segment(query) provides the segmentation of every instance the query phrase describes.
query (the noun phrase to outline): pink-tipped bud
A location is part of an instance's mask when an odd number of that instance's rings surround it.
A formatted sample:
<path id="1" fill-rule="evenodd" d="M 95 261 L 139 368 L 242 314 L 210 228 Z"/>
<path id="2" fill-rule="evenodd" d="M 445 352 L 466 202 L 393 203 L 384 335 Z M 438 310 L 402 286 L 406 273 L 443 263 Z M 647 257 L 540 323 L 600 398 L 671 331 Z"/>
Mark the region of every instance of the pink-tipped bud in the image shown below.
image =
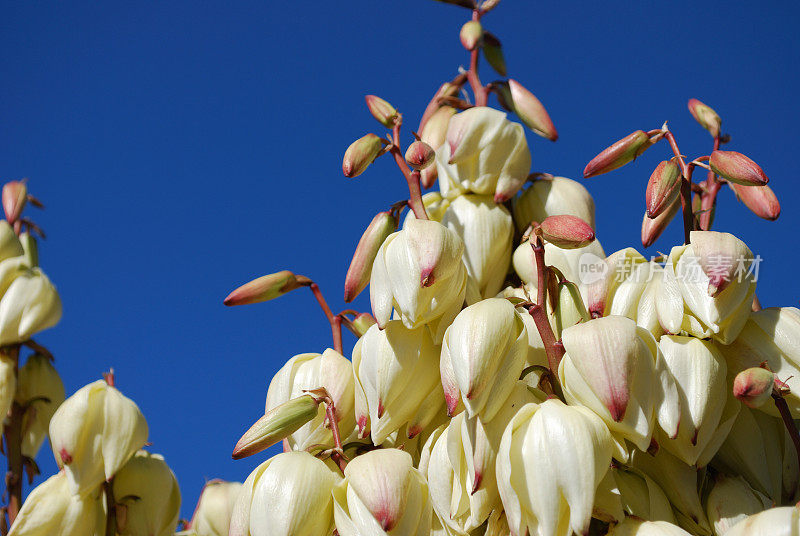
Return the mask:
<path id="1" fill-rule="evenodd" d="M 713 172 L 730 181 L 747 186 L 759 186 L 766 185 L 769 180 L 760 167 L 752 160 L 743 154 L 733 151 L 728 151 L 716 150 L 711 154 L 709 164 Z"/>
<path id="2" fill-rule="evenodd" d="M 427 143 L 420 141 L 414 141 L 408 148 L 405 154 L 405 158 L 408 164 L 415 170 L 420 171 L 428 167 L 435 160 L 435 151 Z"/>
<path id="3" fill-rule="evenodd" d="M 243 285 L 236 289 L 227 296 L 223 303 L 227 306 L 243 305 L 257 303 L 272 300 L 302 286 L 307 286 L 311 284 L 311 280 L 303 276 L 298 276 L 289 271 L 284 270 L 279 272 L 260 277 Z"/>
<path id="4" fill-rule="evenodd" d="M 354 142 L 349 146 L 344 155 L 342 168 L 345 176 L 349 178 L 355 177 L 364 172 L 380 153 L 383 146 L 381 138 L 374 134 L 370 133 Z"/>
<path id="5" fill-rule="evenodd" d="M 27 202 L 27 188 L 24 181 L 10 181 L 3 186 L 2 191 L 2 203 L 6 219 L 12 226 L 19 218 Z"/>
<path id="6" fill-rule="evenodd" d="M 509 79 L 508 83 L 515 111 L 525 125 L 527 126 L 537 134 L 552 141 L 558 140 L 558 133 L 553 123 L 546 110 L 537 97 L 520 84 L 513 79 Z"/>
<path id="7" fill-rule="evenodd" d="M 733 385 L 733 393 L 735 397 L 747 406 L 751 408 L 757 408 L 761 406 L 770 399 L 772 394 L 775 383 L 775 374 L 772 372 L 763 368 L 754 367 L 744 370 L 736 375 Z"/>
<path id="8" fill-rule="evenodd" d="M 583 173 L 584 178 L 588 178 L 612 171 L 632 161 L 646 150 L 653 143 L 645 132 L 641 130 L 637 130 L 604 150 L 590 161 L 585 168 Z"/>
<path id="9" fill-rule="evenodd" d="M 496 72 L 502 76 L 506 76 L 507 74 L 505 61 L 500 40 L 495 36 L 489 32 L 483 32 L 483 51 L 485 59 Z"/>
<path id="10" fill-rule="evenodd" d="M 670 206 L 656 217 L 651 219 L 645 212 L 643 220 L 641 232 L 641 237 L 642 243 L 645 248 L 650 247 L 660 236 L 678 212 L 681 206 L 679 198 L 676 198 Z"/>
<path id="11" fill-rule="evenodd" d="M 697 99 L 692 98 L 688 102 L 688 109 L 697 122 L 704 128 L 709 131 L 712 136 L 717 137 L 720 135 L 721 123 L 721 119 L 719 116 L 713 109 Z"/>
<path id="12" fill-rule="evenodd" d="M 366 95 L 365 100 L 368 108 L 370 112 L 377 121 L 389 128 L 393 127 L 398 115 L 397 110 L 388 102 L 381 98 L 374 95 Z"/>
<path id="13" fill-rule="evenodd" d="M 545 218 L 539 226 L 537 232 L 542 238 L 556 246 L 563 249 L 571 249 L 583 247 L 591 243 L 595 238 L 594 232 L 590 225 L 580 218 L 572 215 L 556 215 Z"/>
<path id="14" fill-rule="evenodd" d="M 398 219 L 389 212 L 380 212 L 375 216 L 362 235 L 360 239 L 348 270 L 345 281 L 344 300 L 349 303 L 366 287 L 369 282 L 374 261 L 380 247 L 388 236 L 397 229 Z"/>
<path id="15" fill-rule="evenodd" d="M 678 196 L 680 191 L 682 175 L 679 166 L 672 160 L 667 160 L 660 163 L 652 173 L 648 182 L 646 192 L 646 213 L 649 218 L 655 218 L 669 208 Z"/>
<path id="16" fill-rule="evenodd" d="M 460 39 L 462 44 L 466 50 L 471 51 L 477 47 L 483 34 L 483 30 L 479 21 L 469 21 L 462 26 L 460 33 Z"/>
<path id="17" fill-rule="evenodd" d="M 751 211 L 759 217 L 767 220 L 774 221 L 779 217 L 781 210 L 780 204 L 773 190 L 768 185 L 758 186 L 745 186 L 734 183 L 730 183 L 738 199 L 744 203 Z"/>
<path id="18" fill-rule="evenodd" d="M 484 2 L 482 3 L 480 8 L 482 13 L 486 13 L 495 8 L 500 2 L 500 0 L 484 0 Z"/>

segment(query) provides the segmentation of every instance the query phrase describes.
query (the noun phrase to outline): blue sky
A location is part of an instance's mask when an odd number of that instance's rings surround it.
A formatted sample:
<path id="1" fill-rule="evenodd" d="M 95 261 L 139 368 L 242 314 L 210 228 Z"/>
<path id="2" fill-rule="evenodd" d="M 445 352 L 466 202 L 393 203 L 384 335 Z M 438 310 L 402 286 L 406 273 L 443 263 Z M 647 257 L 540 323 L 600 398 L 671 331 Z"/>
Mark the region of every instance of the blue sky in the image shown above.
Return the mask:
<path id="1" fill-rule="evenodd" d="M 332 307 L 342 309 L 342 283 L 354 246 L 372 215 L 405 196 L 405 183 L 387 158 L 354 180 L 341 175 L 341 154 L 353 139 L 382 128 L 367 114 L 362 96 L 373 92 L 395 104 L 413 127 L 435 88 L 467 61 L 457 37 L 466 11 L 429 0 L 351 2 L 204 2 L 68 3 L 10 2 L 0 7 L 0 179 L 30 178 L 30 188 L 49 208 L 32 214 L 49 234 L 41 249 L 42 266 L 58 287 L 65 305 L 62 324 L 38 338 L 54 351 L 69 394 L 114 366 L 120 389 L 138 403 L 148 419 L 153 451 L 163 453 L 178 477 L 184 497 L 183 515 L 189 516 L 205 478 L 243 479 L 264 456 L 233 462 L 229 453 L 242 432 L 262 413 L 269 378 L 292 354 L 323 351 L 330 343 L 329 328 L 309 293 L 301 291 L 267 304 L 230 309 L 221 306 L 226 293 L 251 278 L 286 268 L 318 280 Z M 576 178 L 594 154 L 635 129 L 654 129 L 668 119 L 684 153 L 707 154 L 712 140 L 685 111 L 688 97 L 697 97 L 717 109 L 733 139 L 728 148 L 746 153 L 762 165 L 782 203 L 783 214 L 776 224 L 756 219 L 724 189 L 714 228 L 734 232 L 763 257 L 758 294 L 764 305 L 798 305 L 797 234 L 800 222 L 796 135 L 800 89 L 799 3 L 793 2 L 533 2 L 505 0 L 484 22 L 503 42 L 510 75 L 531 89 L 547 107 L 562 137 L 554 144 L 530 134 L 534 170 Z M 607 252 L 630 245 L 638 247 L 646 180 L 669 149 L 659 144 L 633 165 L 584 182 L 598 203 L 598 235 Z M 677 221 L 647 253 L 664 252 L 683 238 Z M 55 470 L 51 454 L 44 449 L 38 460 L 47 474 Z M 364 295 L 355 304 L 365 311 L 369 303 Z"/>

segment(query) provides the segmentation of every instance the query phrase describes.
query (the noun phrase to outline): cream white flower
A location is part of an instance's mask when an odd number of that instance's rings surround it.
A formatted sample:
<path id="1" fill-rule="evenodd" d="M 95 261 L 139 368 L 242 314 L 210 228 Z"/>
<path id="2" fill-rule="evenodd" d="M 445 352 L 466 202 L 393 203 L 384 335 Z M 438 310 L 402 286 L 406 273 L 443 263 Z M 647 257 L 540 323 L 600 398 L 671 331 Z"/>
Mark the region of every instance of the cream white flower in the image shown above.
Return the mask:
<path id="1" fill-rule="evenodd" d="M 595 279 L 592 275 L 586 273 L 586 268 L 590 265 L 590 261 L 604 260 L 605 254 L 599 241 L 595 240 L 588 245 L 581 248 L 569 249 L 562 249 L 550 243 L 545 243 L 545 261 L 546 265 L 555 267 L 563 274 L 566 279 L 579 285 L 582 290 L 582 295 L 586 296 L 584 288 L 588 282 Z M 534 253 L 530 243 L 526 241 L 516 247 L 512 257 L 512 263 L 515 271 L 520 278 L 534 293 L 537 286 L 537 267 Z"/>
<path id="2" fill-rule="evenodd" d="M 0 349 L 0 413 L 4 418 L 11 408 L 15 398 L 15 393 L 17 389 L 16 360 L 11 357 L 6 351 Z"/>
<path id="3" fill-rule="evenodd" d="M 595 224 L 595 205 L 592 197 L 583 185 L 571 179 L 558 176 L 543 176 L 533 181 L 531 185 L 525 189 L 519 197 L 514 199 L 513 208 L 514 220 L 519 231 L 523 231 L 532 221 L 541 222 L 548 216 L 559 215 L 572 215 L 580 218 L 594 228 Z"/>
<path id="4" fill-rule="evenodd" d="M 510 262 L 514 230 L 511 216 L 506 208 L 500 204 L 495 204 L 490 196 L 462 195 L 452 200 L 442 218 L 442 223 L 461 237 L 464 243 L 464 261 L 467 271 L 482 298 L 496 296 L 502 288 Z"/>
<path id="5" fill-rule="evenodd" d="M 80 389 L 61 404 L 50 421 L 49 430 L 52 448 L 57 462 L 65 470 L 71 493 L 84 495 L 94 492 L 102 482 L 113 477 L 147 440 L 148 428 L 144 417 L 135 403 L 121 394 L 116 388 L 108 386 L 105 381 L 99 380 Z"/>
<path id="6" fill-rule="evenodd" d="M 172 536 L 178 521 L 180 511 L 181 497 L 176 478 L 161 455 L 149 453 L 143 450 L 136 453 L 116 474 L 113 481 L 113 489 L 116 506 L 116 517 L 117 533 L 121 536 Z"/>
<path id="7" fill-rule="evenodd" d="M 3 261 L 7 259 L 21 256 L 24 252 L 21 242 L 11 226 L 6 220 L 0 220 L 0 261 Z"/>
<path id="8" fill-rule="evenodd" d="M 232 513 L 229 536 L 330 536 L 333 530 L 333 507 L 331 492 L 340 478 L 322 461 L 306 452 L 294 451 L 279 454 L 261 464 L 248 476 L 241 489 Z"/>
<path id="9" fill-rule="evenodd" d="M 751 487 L 769 497 L 778 504 L 794 500 L 798 489 L 798 462 L 794 446 L 781 419 L 770 416 L 758 410 L 742 407 L 730 432 L 712 461 L 712 465 L 728 473 L 742 476 Z"/>
<path id="10" fill-rule="evenodd" d="M 527 328 L 520 314 L 509 301 L 501 298 L 490 298 L 465 308 L 455 319 L 445 334 L 441 352 L 441 379 L 449 412 L 453 414 L 459 400 L 463 401 L 469 417 L 479 414 L 488 422 L 500 409 L 511 392 L 524 367 L 528 352 L 528 339 Z"/>
<path id="11" fill-rule="evenodd" d="M 484 422 L 480 416 L 469 417 L 463 412 L 455 416 L 448 425 L 443 425 L 433 433 L 424 446 L 419 468 L 428 480 L 433 508 L 442 523 L 451 534 L 465 535 L 483 524 L 495 510 L 501 507 L 495 472 L 496 455 L 506 426 L 520 408 L 527 403 L 538 401 L 523 382 L 519 381 L 499 413 L 490 422 Z"/>
<path id="12" fill-rule="evenodd" d="M 566 352 L 559 367 L 559 377 L 569 403 L 582 405 L 592 410 L 605 422 L 618 444 L 616 458 L 627 459 L 625 440 L 629 440 L 641 450 L 648 450 L 656 421 L 656 413 L 660 398 L 660 384 L 658 376 L 661 358 L 657 344 L 648 331 L 636 325 L 633 320 L 620 316 L 609 316 L 573 326 L 563 331 L 562 338 Z"/>
<path id="13" fill-rule="evenodd" d="M 445 143 L 437 152 L 436 162 L 441 192 L 445 197 L 452 198 L 467 192 L 493 196 L 496 202 L 502 202 L 514 196 L 524 183 L 530 171 L 531 158 L 522 125 L 507 120 L 505 113 L 486 107 L 475 107 L 455 115 L 450 119 Z"/>
<path id="14" fill-rule="evenodd" d="M 726 536 L 797 536 L 800 532 L 800 513 L 797 506 L 788 506 L 784 507 L 772 508 L 751 516 L 739 522 L 726 532 Z"/>
<path id="15" fill-rule="evenodd" d="M 706 511 L 709 520 L 712 524 L 716 536 L 723 536 L 730 528 L 750 515 L 760 512 L 770 507 L 772 503 L 767 497 L 751 488 L 742 477 L 730 477 L 719 475 L 706 500 Z"/>
<path id="16" fill-rule="evenodd" d="M 336 528 L 340 536 L 377 536 L 386 534 L 401 536 L 428 536 L 431 530 L 432 511 L 427 482 L 419 470 L 413 467 L 411 455 L 396 449 L 378 449 L 359 456 L 350 461 L 344 471 L 345 477 L 333 490 L 334 511 Z"/>
<path id="17" fill-rule="evenodd" d="M 497 458 L 497 479 L 501 498 L 512 534 L 521 535 L 528 533 L 537 536 L 568 536 L 574 531 L 582 535 L 588 530 L 597 487 L 607 471 L 611 460 L 612 444 L 611 436 L 602 420 L 589 410 L 579 406 L 567 406 L 557 400 L 548 400 L 540 404 L 528 404 L 521 409 L 508 425 L 503 435 Z"/>
<path id="18" fill-rule="evenodd" d="M 665 521 L 645 521 L 641 519 L 633 518 L 627 518 L 621 523 L 612 528 L 607 535 L 612 536 L 691 536 L 690 533 L 675 525 Z"/>
<path id="19" fill-rule="evenodd" d="M 22 454 L 34 459 L 48 434 L 49 423 L 56 410 L 65 401 L 65 389 L 58 373 L 48 357 L 35 353 L 28 357 L 24 366 L 20 367 L 15 398 L 20 405 L 28 408 L 24 414 L 22 423 L 23 437 L 21 448 Z"/>
<path id="20" fill-rule="evenodd" d="M 61 317 L 62 311 L 61 300 L 55 288 L 45 274 L 38 268 L 32 268 L 25 271 L 16 276 L 0 299 L 0 345 L 6 345 L 18 343 L 31 338 L 34 334 L 57 324 Z"/>
<path id="21" fill-rule="evenodd" d="M 389 235 L 379 250 L 373 265 L 370 283 L 370 298 L 373 312 L 379 326 L 384 327 L 391 318 L 393 309 L 406 326 L 411 329 L 427 325 L 433 334 L 435 342 L 440 342 L 445 329 L 461 309 L 466 292 L 467 272 L 462 260 L 464 245 L 460 237 L 440 223 L 429 220 L 408 219 L 402 230 Z"/>
<path id="22" fill-rule="evenodd" d="M 723 344 L 729 344 L 736 338 L 747 320 L 750 312 L 756 285 L 754 258 L 752 253 L 743 242 L 731 234 L 708 231 L 692 231 L 689 245 L 673 247 L 664 269 L 664 274 L 657 294 L 656 307 L 660 324 L 666 332 L 673 334 L 687 333 L 700 338 L 711 337 Z"/>
<path id="23" fill-rule="evenodd" d="M 598 500 L 594 505 L 597 513 L 600 498 L 605 495 L 607 503 L 616 503 L 604 507 L 601 511 L 611 514 L 610 518 L 617 522 L 621 521 L 625 516 L 633 516 L 654 521 L 665 521 L 671 523 L 675 522 L 672 508 L 666 495 L 659 485 L 652 479 L 644 473 L 632 467 L 621 466 L 611 468 L 598 488 L 597 494 Z"/>
<path id="24" fill-rule="evenodd" d="M 242 488 L 242 483 L 236 482 L 228 482 L 220 480 L 213 480 L 206 483 L 202 491 L 195 510 L 189 525 L 198 536 L 228 536 L 233 509 Z"/>
<path id="25" fill-rule="evenodd" d="M 67 475 L 62 471 L 44 481 L 31 491 L 27 497 L 14 523 L 10 529 L 9 536 L 74 536 L 78 535 L 95 536 L 105 536 L 105 517 L 103 494 L 99 487 L 84 496 L 76 495 L 71 492 Z"/>
<path id="26" fill-rule="evenodd" d="M 300 354 L 291 358 L 275 375 L 271 380 L 266 399 L 265 413 L 286 402 L 304 394 L 305 391 L 324 387 L 333 400 L 340 433 L 343 441 L 355 436 L 354 396 L 355 391 L 351 362 L 335 350 L 327 349 L 321 354 L 313 353 Z M 316 417 L 288 437 L 290 447 L 294 450 L 304 450 L 315 445 L 322 449 L 333 446 L 333 439 L 330 427 L 325 424 L 326 418 L 324 405 L 320 405 Z"/>
<path id="27" fill-rule="evenodd" d="M 691 337 L 665 335 L 661 337 L 659 344 L 668 373 L 668 378 L 676 388 L 665 390 L 664 398 L 659 409 L 659 421 L 662 431 L 658 435 L 658 443 L 689 465 L 705 466 L 717 451 L 733 425 L 741 405 L 733 396 L 726 380 L 727 368 L 724 358 L 711 342 Z"/>
<path id="28" fill-rule="evenodd" d="M 374 445 L 381 445 L 389 435 L 407 425 L 407 435 L 413 437 L 420 433 L 438 413 L 444 413 L 444 399 L 439 373 L 439 347 L 433 343 L 429 331 L 423 327 L 412 329 L 406 328 L 400 320 L 388 321 L 383 330 L 374 325 L 357 342 L 353 351 L 353 368 L 356 386 L 355 413 L 361 437 L 366 437 L 368 430 Z"/>

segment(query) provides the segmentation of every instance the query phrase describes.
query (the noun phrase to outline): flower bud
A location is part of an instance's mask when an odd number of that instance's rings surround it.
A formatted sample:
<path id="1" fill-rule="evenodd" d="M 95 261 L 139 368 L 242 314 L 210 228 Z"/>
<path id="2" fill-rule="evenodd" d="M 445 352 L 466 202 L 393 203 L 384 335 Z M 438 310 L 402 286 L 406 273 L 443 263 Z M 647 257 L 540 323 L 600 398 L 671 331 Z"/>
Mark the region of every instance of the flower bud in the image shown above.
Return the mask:
<path id="1" fill-rule="evenodd" d="M 281 441 L 296 431 L 317 416 L 319 401 L 310 395 L 304 395 L 290 400 L 272 408 L 262 417 L 240 438 L 235 447 L 232 454 L 232 459 L 240 459 L 260 452 Z"/>
<path id="2" fill-rule="evenodd" d="M 67 536 L 105 534 L 105 515 L 102 492 L 98 488 L 83 496 L 71 493 L 67 475 L 63 472 L 59 472 L 40 484 L 30 492 L 9 532 L 9 536 Z"/>
<path id="3" fill-rule="evenodd" d="M 351 178 L 355 177 L 363 173 L 379 154 L 383 146 L 382 139 L 374 134 L 370 133 L 352 143 L 345 152 L 343 160 L 343 172 L 346 177 Z"/>
<path id="4" fill-rule="evenodd" d="M 646 521 L 635 517 L 631 517 L 623 520 L 620 524 L 616 525 L 608 532 L 608 536 L 692 536 L 680 527 L 665 521 Z"/>
<path id="5" fill-rule="evenodd" d="M 659 400 L 659 383 L 657 367 L 660 357 L 655 341 L 647 331 L 637 326 L 633 320 L 619 316 L 610 316 L 592 320 L 565 329 L 561 335 L 566 352 L 559 367 L 558 374 L 568 402 L 585 406 L 598 415 L 608 427 L 619 447 L 615 457 L 624 460 L 627 456 L 624 440 L 629 440 L 641 450 L 645 450 L 649 447 L 656 420 L 656 411 Z"/>
<path id="6" fill-rule="evenodd" d="M 293 357 L 277 372 L 270 382 L 265 405 L 265 414 L 269 413 L 274 409 L 293 399 L 306 395 L 305 391 L 324 388 L 333 401 L 337 420 L 342 440 L 347 441 L 355 438 L 354 395 L 354 383 L 352 366 L 349 360 L 332 349 L 326 349 L 322 354 L 312 353 L 300 354 Z M 307 450 L 313 447 L 321 449 L 334 447 L 334 443 L 324 404 L 318 404 L 315 417 L 288 436 L 288 443 L 293 450 Z M 295 402 L 301 407 L 309 402 Z"/>
<path id="7" fill-rule="evenodd" d="M 721 119 L 713 109 L 697 99 L 691 98 L 688 102 L 688 109 L 697 122 L 704 128 L 714 137 L 719 137 L 721 126 Z"/>
<path id="8" fill-rule="evenodd" d="M 564 405 L 560 400 L 552 399 L 539 404 L 530 403 L 520 409 L 505 429 L 497 456 L 497 481 L 500 494 L 512 534 L 540 534 L 544 535 L 567 534 L 570 530 L 580 534 L 588 533 L 597 486 L 608 470 L 612 452 L 612 440 L 606 427 L 600 419 L 585 407 Z"/>
<path id="9" fill-rule="evenodd" d="M 38 247 L 36 239 L 28 230 L 19 234 L 19 240 L 23 248 L 26 261 L 28 266 L 35 267 L 39 265 Z"/>
<path id="10" fill-rule="evenodd" d="M 398 115 L 397 110 L 389 103 L 383 99 L 374 95 L 367 95 L 365 99 L 368 109 L 375 119 L 387 128 L 392 128 Z"/>
<path id="11" fill-rule="evenodd" d="M 584 247 L 591 243 L 595 238 L 593 229 L 584 221 L 576 216 L 566 215 L 548 216 L 540 225 L 538 229 L 543 239 L 563 249 L 574 249 Z"/>
<path id="12" fill-rule="evenodd" d="M 241 305 L 258 303 L 274 299 L 300 287 L 309 285 L 310 281 L 303 276 L 297 276 L 288 270 L 284 270 L 279 272 L 260 277 L 249 282 L 237 288 L 226 297 L 223 303 L 227 306 Z"/>
<path id="13" fill-rule="evenodd" d="M 398 219 L 389 212 L 380 212 L 373 219 L 360 238 L 345 279 L 345 289 L 344 300 L 349 303 L 369 284 L 373 263 L 380 247 L 388 236 L 397 229 Z"/>
<path id="14" fill-rule="evenodd" d="M 448 127 L 450 120 L 456 112 L 455 108 L 448 106 L 440 106 L 429 118 L 421 129 L 420 136 L 421 140 L 437 151 L 444 144 Z M 428 188 L 432 187 L 438 176 L 437 165 L 431 165 L 424 169 L 421 174 L 421 180 L 423 188 Z"/>
<path id="15" fill-rule="evenodd" d="M 728 530 L 724 536 L 760 536 L 793 535 L 800 532 L 800 512 L 797 505 L 792 506 L 776 507 L 750 516 L 739 522 Z"/>
<path id="16" fill-rule="evenodd" d="M 660 236 L 678 212 L 681 207 L 680 199 L 676 198 L 666 209 L 654 218 L 650 218 L 646 211 L 642 222 L 641 237 L 642 244 L 645 248 L 650 247 Z"/>
<path id="17" fill-rule="evenodd" d="M 724 535 L 736 524 L 749 516 L 769 508 L 771 501 L 762 494 L 754 490 L 740 477 L 730 477 L 719 474 L 706 500 L 706 510 L 708 518 L 713 526 L 715 534 Z"/>
<path id="18" fill-rule="evenodd" d="M 434 161 L 436 154 L 434 150 L 427 144 L 421 141 L 414 141 L 408 148 L 405 154 L 405 158 L 410 167 L 418 171 L 422 170 L 430 166 Z"/>
<path id="19" fill-rule="evenodd" d="M 590 161 L 586 166 L 583 173 L 584 178 L 590 178 L 613 170 L 623 166 L 632 161 L 653 144 L 647 134 L 641 130 L 637 130 L 604 150 Z"/>
<path id="20" fill-rule="evenodd" d="M 488 64 L 499 74 L 504 77 L 507 75 L 506 66 L 501 43 L 499 39 L 488 31 L 483 32 L 483 50 L 484 56 Z"/>
<path id="21" fill-rule="evenodd" d="M 231 516 L 229 536 L 328 536 L 334 531 L 333 508 L 331 494 L 339 478 L 324 462 L 306 452 L 299 451 L 278 454 L 260 465 L 249 475 L 242 487 Z"/>
<path id="22" fill-rule="evenodd" d="M 460 40 L 465 49 L 472 52 L 479 43 L 483 33 L 483 29 L 479 21 L 469 21 L 462 26 L 460 33 Z"/>
<path id="23" fill-rule="evenodd" d="M 659 422 L 663 431 L 658 438 L 659 445 L 689 465 L 705 466 L 718 450 L 734 423 L 740 407 L 738 401 L 730 395 L 726 383 L 727 366 L 724 358 L 712 343 L 698 338 L 666 335 L 661 337 L 659 344 L 666 365 L 664 379 L 671 387 L 665 390 L 659 411 Z"/>
<path id="24" fill-rule="evenodd" d="M 95 490 L 102 482 L 113 477 L 119 470 L 147 440 L 148 426 L 137 405 L 103 380 L 99 380 L 80 389 L 70 397 L 57 409 L 50 422 L 49 431 L 53 451 L 58 465 L 62 466 L 67 476 L 71 493 L 84 495 Z"/>
<path id="25" fill-rule="evenodd" d="M 359 337 L 363 336 L 369 328 L 377 323 L 375 319 L 371 314 L 367 313 L 358 313 L 351 323 L 354 331 L 355 329 L 355 334 Z"/>
<path id="26" fill-rule="evenodd" d="M 709 160 L 709 164 L 713 172 L 730 181 L 736 183 L 746 186 L 762 186 L 767 184 L 769 180 L 762 170 L 753 160 L 741 153 L 730 151 L 716 150 L 712 152 Z"/>
<path id="27" fill-rule="evenodd" d="M 3 220 L 0 223 L 0 261 L 23 255 L 24 250 L 20 241 L 17 235 L 7 221 Z"/>
<path id="28" fill-rule="evenodd" d="M 446 332 L 442 346 L 440 372 L 449 414 L 453 414 L 460 399 L 464 403 L 468 416 L 481 415 L 486 422 L 496 415 L 511 392 L 524 366 L 528 350 L 528 338 L 527 329 L 519 313 L 509 301 L 501 298 L 490 298 L 470 306 L 461 311 Z"/>
<path id="29" fill-rule="evenodd" d="M 447 207 L 441 220 L 443 224 L 460 236 L 464 243 L 464 261 L 469 276 L 475 283 L 482 297 L 493 297 L 501 290 L 510 264 L 513 235 L 513 224 L 511 216 L 506 208 L 493 202 L 492 197 L 467 194 L 455 198 Z"/>
<path id="30" fill-rule="evenodd" d="M 460 310 L 466 293 L 467 272 L 462 261 L 464 244 L 457 234 L 438 222 L 427 220 L 408 219 L 402 230 L 389 235 L 381 246 L 375 260 L 370 281 L 370 297 L 373 313 L 380 327 L 389 321 L 393 308 L 406 327 L 412 329 L 425 325 L 431 330 L 435 342 L 440 342 L 445 329 Z"/>
<path id="31" fill-rule="evenodd" d="M 61 317 L 62 311 L 62 306 L 60 298 L 55 288 L 45 274 L 38 268 L 32 268 L 21 273 L 14 279 L 0 300 L 0 345 L 15 344 L 29 339 L 35 334 L 57 324 Z"/>
<path id="32" fill-rule="evenodd" d="M 737 374 L 734 380 L 733 387 L 733 393 L 736 398 L 749 407 L 753 408 L 757 408 L 765 404 L 771 397 L 775 381 L 775 374 L 768 370 L 758 367 L 753 367 L 745 370 Z"/>
<path id="33" fill-rule="evenodd" d="M 18 377 L 15 399 L 19 405 L 27 408 L 23 416 L 22 425 L 22 431 L 23 435 L 21 449 L 23 455 L 34 459 L 48 433 L 49 423 L 56 410 L 65 400 L 65 392 L 63 384 L 55 368 L 48 357 L 35 353 L 29 356 L 24 366 L 20 367 Z"/>
<path id="34" fill-rule="evenodd" d="M 558 133 L 553 123 L 546 110 L 537 97 L 516 81 L 513 79 L 509 79 L 508 84 L 515 111 L 524 124 L 540 136 L 553 141 L 558 140 Z"/>
<path id="35" fill-rule="evenodd" d="M 670 207 L 678 197 L 680 191 L 682 176 L 679 166 L 672 159 L 667 161 L 662 161 L 656 168 L 651 175 L 646 190 L 646 213 L 649 218 L 656 218 Z"/>
<path id="36" fill-rule="evenodd" d="M 580 218 L 594 228 L 595 224 L 595 205 L 592 197 L 583 185 L 573 180 L 563 177 L 544 176 L 534 180 L 530 186 L 513 202 L 513 214 L 517 228 L 521 233 L 532 221 L 541 222 L 549 216 L 558 215 L 572 215 Z"/>
<path id="37" fill-rule="evenodd" d="M 757 186 L 746 186 L 734 183 L 730 183 L 738 199 L 744 203 L 754 214 L 761 218 L 771 221 L 776 220 L 780 215 L 781 210 L 779 201 L 771 188 L 767 185 Z"/>
<path id="38" fill-rule="evenodd" d="M 437 167 L 442 195 L 450 199 L 469 192 L 484 195 L 493 195 L 496 203 L 503 202 L 513 197 L 525 182 L 530 171 L 531 157 L 522 126 L 507 120 L 505 113 L 486 107 L 474 107 L 453 116 L 449 123 L 445 144 L 437 151 Z"/>
<path id="39" fill-rule="evenodd" d="M 228 482 L 220 480 L 212 480 L 205 483 L 193 515 L 188 526 L 199 536 L 228 536 L 232 512 L 243 485 L 238 482 Z"/>
<path id="40" fill-rule="evenodd" d="M 369 426 L 372 442 L 376 445 L 382 444 L 390 434 L 408 425 L 407 434 L 412 437 L 420 433 L 445 405 L 438 372 L 438 349 L 425 327 L 409 329 L 396 319 L 387 323 L 382 331 L 377 325 L 372 326 L 354 347 L 352 366 L 356 381 L 356 417 L 361 437 L 365 437 Z"/>
<path id="41" fill-rule="evenodd" d="M 176 478 L 161 455 L 139 450 L 114 477 L 113 490 L 116 506 L 116 524 L 118 534 L 128 536 L 171 536 L 178 521 L 181 502 L 181 496 Z"/>
<path id="42" fill-rule="evenodd" d="M 407 536 L 426 536 L 430 535 L 432 511 L 427 482 L 419 470 L 412 466 L 412 458 L 408 453 L 395 449 L 378 449 L 356 457 L 346 467 L 344 473 L 345 477 L 333 490 L 335 524 L 340 536 L 353 536 L 391 534 Z"/>
<path id="43" fill-rule="evenodd" d="M 27 201 L 27 187 L 24 181 L 11 181 L 3 185 L 2 192 L 2 204 L 7 222 L 12 225 L 19 219 Z"/>

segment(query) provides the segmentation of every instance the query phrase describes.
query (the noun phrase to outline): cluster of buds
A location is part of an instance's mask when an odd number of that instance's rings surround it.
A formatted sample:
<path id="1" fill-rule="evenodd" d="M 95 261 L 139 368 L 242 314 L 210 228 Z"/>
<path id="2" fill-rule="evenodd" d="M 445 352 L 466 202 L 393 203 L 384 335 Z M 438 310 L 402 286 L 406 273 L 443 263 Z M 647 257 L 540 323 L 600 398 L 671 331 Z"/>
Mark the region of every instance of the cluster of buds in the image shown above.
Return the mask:
<path id="1" fill-rule="evenodd" d="M 503 77 L 506 70 L 499 39 L 484 29 L 483 18 L 499 1 L 442 0 L 473 11 L 458 38 L 470 55 L 470 69 L 441 87 L 423 115 L 419 132 L 404 154 L 399 150 L 402 115 L 388 101 L 368 95 L 368 111 L 392 133 L 385 139 L 368 133 L 344 153 L 344 175 L 354 178 L 382 154 L 392 154 L 409 186 L 409 198 L 376 215 L 359 241 L 343 287 L 347 303 L 368 287 L 372 314 L 347 311 L 334 315 L 316 288 L 315 294 L 333 328 L 335 349 L 291 357 L 270 382 L 265 411 L 238 441 L 232 457 L 250 456 L 282 442 L 283 452 L 268 458 L 249 475 L 231 508 L 223 498 L 231 536 L 469 535 L 562 536 L 577 534 L 714 536 L 800 531 L 796 503 L 800 495 L 800 439 L 794 421 L 800 414 L 800 311 L 794 308 L 756 310 L 756 257 L 735 235 L 709 230 L 718 188 L 728 183 L 759 216 L 778 217 L 763 170 L 744 155 L 722 149 L 721 119 L 710 107 L 692 99 L 689 110 L 715 140 L 712 154 L 687 162 L 668 128 L 634 132 L 602 152 L 586 166 L 585 178 L 616 170 L 664 139 L 675 154 L 655 167 L 647 186 L 643 241 L 648 247 L 683 206 L 687 240 L 659 259 L 648 259 L 631 247 L 606 255 L 595 234 L 595 203 L 586 188 L 575 180 L 531 171 L 531 156 L 523 126 L 486 104 L 490 92 L 536 134 L 555 141 L 558 134 L 539 100 L 512 78 L 482 86 L 476 70 L 479 53 Z M 225 302 L 230 305 L 269 300 L 312 281 L 283 271 L 239 288 Z M 349 360 L 340 338 L 342 322 L 358 337 Z M 708 168 L 709 177 L 701 185 L 691 182 L 694 167 Z M 474 104 L 463 97 L 467 83 L 474 93 Z"/>

